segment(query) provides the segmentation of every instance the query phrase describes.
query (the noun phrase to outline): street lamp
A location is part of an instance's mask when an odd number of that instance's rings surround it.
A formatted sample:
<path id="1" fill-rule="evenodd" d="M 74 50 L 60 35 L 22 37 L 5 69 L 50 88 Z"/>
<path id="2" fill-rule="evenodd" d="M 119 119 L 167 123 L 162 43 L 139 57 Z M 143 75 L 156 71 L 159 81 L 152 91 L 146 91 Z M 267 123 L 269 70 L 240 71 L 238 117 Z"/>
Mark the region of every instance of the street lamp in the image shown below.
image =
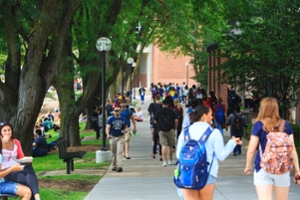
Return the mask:
<path id="1" fill-rule="evenodd" d="M 186 84 L 188 87 L 188 74 L 189 62 L 186 62 L 185 64 L 187 72 L 186 70 Z"/>
<path id="2" fill-rule="evenodd" d="M 130 88 L 131 92 L 130 105 L 132 105 L 132 101 L 133 95 L 134 94 L 132 90 L 133 90 L 133 79 L 132 75 L 134 71 L 134 69 L 136 65 L 136 63 L 133 63 L 131 66 L 131 70 L 130 79 L 131 77 Z"/>
<path id="3" fill-rule="evenodd" d="M 105 102 L 106 98 L 105 97 L 106 93 L 105 88 L 105 72 L 106 68 L 105 63 L 106 65 L 105 58 L 105 52 L 109 51 L 111 47 L 111 42 L 108 38 L 104 37 L 100 37 L 96 42 L 96 47 L 98 51 L 102 52 L 102 63 L 103 61 L 102 68 L 102 144 L 101 151 L 107 151 L 106 142 L 106 136 L 105 129 L 106 125 L 105 110 Z"/>
<path id="4" fill-rule="evenodd" d="M 131 69 L 133 62 L 134 64 L 134 59 L 130 57 L 127 59 L 128 69 Z M 130 104 L 131 102 L 131 86 L 130 87 L 130 91 L 129 96 L 130 94 L 129 98 L 130 96 Z M 129 76 L 131 76 L 131 72 L 130 70 Z M 127 69 L 126 71 L 128 72 Z M 129 83 L 131 84 L 131 82 Z"/>

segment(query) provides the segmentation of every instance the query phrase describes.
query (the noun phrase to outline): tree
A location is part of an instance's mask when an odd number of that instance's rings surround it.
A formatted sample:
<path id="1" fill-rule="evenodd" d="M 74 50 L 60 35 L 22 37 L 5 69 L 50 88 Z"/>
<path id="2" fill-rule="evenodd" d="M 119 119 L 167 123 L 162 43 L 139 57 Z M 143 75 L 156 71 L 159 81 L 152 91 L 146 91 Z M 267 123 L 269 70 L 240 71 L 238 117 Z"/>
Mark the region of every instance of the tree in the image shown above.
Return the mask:
<path id="1" fill-rule="evenodd" d="M 30 155 L 32 147 L 32 132 L 47 90 L 51 84 L 61 58 L 64 41 L 69 29 L 69 24 L 81 2 L 81 0 L 32 1 L 34 0 L 22 1 L 15 1 L 3 0 L 1 3 L 1 17 L 4 25 L 1 30 L 5 33 L 6 39 L 6 48 L 8 53 L 5 70 L 5 82 L 0 82 L 0 90 L 1 98 L 0 107 L 1 109 L 0 118 L 4 120 L 9 120 L 14 126 L 14 135 L 20 139 L 23 145 L 23 149 L 26 155 Z M 21 46 L 25 49 L 24 57 L 21 56 Z"/>
<path id="2" fill-rule="evenodd" d="M 231 17 L 232 25 L 228 25 L 226 32 L 223 32 L 224 35 L 218 43 L 223 52 L 223 56 L 229 59 L 219 67 L 224 71 L 222 77 L 223 81 L 233 85 L 239 85 L 244 90 L 251 90 L 256 91 L 261 97 L 272 96 L 278 98 L 283 111 L 290 107 L 295 106 L 298 101 L 295 97 L 295 93 L 299 88 L 299 62 L 300 58 L 298 45 L 300 41 L 299 19 L 300 15 L 299 10 L 299 2 L 294 0 L 289 1 L 272 0 L 268 1 L 244 1 L 243 6 L 239 7 L 234 6 L 228 7 L 230 13 L 235 13 Z M 285 111 L 281 115 L 286 118 Z"/>

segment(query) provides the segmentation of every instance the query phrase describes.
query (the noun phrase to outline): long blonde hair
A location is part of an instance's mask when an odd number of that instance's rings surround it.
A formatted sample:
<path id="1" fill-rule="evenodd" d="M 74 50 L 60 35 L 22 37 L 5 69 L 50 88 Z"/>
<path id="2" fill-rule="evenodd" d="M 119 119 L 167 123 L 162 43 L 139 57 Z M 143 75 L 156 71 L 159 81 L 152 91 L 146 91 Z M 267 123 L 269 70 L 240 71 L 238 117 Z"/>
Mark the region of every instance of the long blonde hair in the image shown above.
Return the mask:
<path id="1" fill-rule="evenodd" d="M 176 98 L 173 100 L 174 106 L 175 106 L 179 109 L 183 107 L 182 106 L 178 98 Z"/>
<path id="2" fill-rule="evenodd" d="M 275 127 L 279 127 L 282 120 L 279 114 L 279 109 L 277 100 L 275 98 L 267 97 L 262 100 L 260 104 L 260 109 L 258 114 L 257 121 L 262 121 L 264 125 L 267 130 L 271 130 Z"/>

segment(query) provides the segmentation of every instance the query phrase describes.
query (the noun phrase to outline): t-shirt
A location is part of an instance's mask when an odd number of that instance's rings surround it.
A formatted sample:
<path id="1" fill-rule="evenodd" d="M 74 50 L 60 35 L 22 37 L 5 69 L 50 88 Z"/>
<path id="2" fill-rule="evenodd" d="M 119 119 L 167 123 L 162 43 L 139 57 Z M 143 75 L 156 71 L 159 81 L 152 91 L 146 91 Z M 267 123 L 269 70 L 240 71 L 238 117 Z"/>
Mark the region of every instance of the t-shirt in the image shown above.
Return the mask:
<path id="1" fill-rule="evenodd" d="M 263 124 L 261 121 L 257 121 L 254 125 L 252 131 L 252 135 L 259 137 L 259 144 L 261 144 L 262 151 L 264 152 L 266 145 L 267 140 L 266 136 L 267 132 L 263 130 Z M 258 149 L 254 162 L 254 167 L 257 173 L 261 168 L 260 165 L 260 154 Z M 292 128 L 288 122 L 285 122 L 284 131 L 289 135 L 293 134 Z"/>
<path id="2" fill-rule="evenodd" d="M 15 139 L 13 139 L 13 141 L 14 145 L 13 150 L 9 150 L 4 148 L 2 150 L 2 158 L 3 156 L 2 163 L 2 169 L 5 169 L 18 163 L 16 160 L 24 157 L 24 153 L 23 153 L 21 145 L 19 140 Z"/>
<path id="3" fill-rule="evenodd" d="M 129 108 L 124 109 L 126 110 L 121 111 L 121 117 L 125 118 L 126 122 L 126 124 L 129 128 L 130 126 L 130 120 L 133 113 L 132 112 Z"/>
<path id="4" fill-rule="evenodd" d="M 34 141 L 35 144 L 36 142 L 36 146 L 33 148 L 37 151 L 40 152 L 40 155 L 47 155 L 48 149 L 48 145 L 45 138 L 42 136 L 37 137 Z"/>
<path id="5" fill-rule="evenodd" d="M 177 115 L 174 110 L 169 108 L 164 107 L 157 112 L 156 113 L 154 117 L 154 120 L 158 123 L 158 127 L 159 125 L 160 118 L 164 116 L 165 114 L 163 113 L 167 112 L 165 113 L 170 116 L 171 122 L 172 124 L 173 122 L 173 127 L 174 125 L 173 129 L 175 128 L 175 124 L 174 123 L 175 119 L 178 119 Z"/>
<path id="6" fill-rule="evenodd" d="M 120 118 L 116 118 L 115 116 L 112 116 L 108 118 L 107 124 L 111 126 L 110 131 L 110 135 L 117 137 L 123 135 L 124 133 L 124 131 L 126 127 L 126 119 L 124 117 L 120 116 Z"/>
<path id="7" fill-rule="evenodd" d="M 142 111 L 138 111 L 134 114 L 138 117 L 140 117 L 141 120 L 143 120 L 143 115 Z"/>

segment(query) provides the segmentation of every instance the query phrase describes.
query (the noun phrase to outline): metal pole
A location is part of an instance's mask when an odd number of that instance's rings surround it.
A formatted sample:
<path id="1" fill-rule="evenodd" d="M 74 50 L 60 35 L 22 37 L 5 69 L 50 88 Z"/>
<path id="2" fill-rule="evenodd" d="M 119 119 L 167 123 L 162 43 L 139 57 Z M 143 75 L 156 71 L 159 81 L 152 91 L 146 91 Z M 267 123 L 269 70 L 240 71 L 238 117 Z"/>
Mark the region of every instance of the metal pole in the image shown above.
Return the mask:
<path id="1" fill-rule="evenodd" d="M 106 99 L 105 94 L 106 96 L 105 85 L 105 75 L 106 71 L 105 60 L 105 51 L 102 51 L 103 60 L 102 75 L 102 146 L 100 150 L 103 151 L 107 151 L 106 142 L 106 132 L 105 134 L 106 126 L 106 120 L 105 115 L 106 111 L 105 106 Z"/>
<path id="2" fill-rule="evenodd" d="M 133 95 L 132 88 L 132 79 L 133 81 L 132 76 L 132 65 L 131 67 L 130 80 L 130 105 L 132 105 L 132 99 Z"/>
<path id="3" fill-rule="evenodd" d="M 124 95 L 124 65 L 122 62 L 122 70 L 121 68 L 122 72 L 121 70 L 122 76 L 122 98 Z"/>

